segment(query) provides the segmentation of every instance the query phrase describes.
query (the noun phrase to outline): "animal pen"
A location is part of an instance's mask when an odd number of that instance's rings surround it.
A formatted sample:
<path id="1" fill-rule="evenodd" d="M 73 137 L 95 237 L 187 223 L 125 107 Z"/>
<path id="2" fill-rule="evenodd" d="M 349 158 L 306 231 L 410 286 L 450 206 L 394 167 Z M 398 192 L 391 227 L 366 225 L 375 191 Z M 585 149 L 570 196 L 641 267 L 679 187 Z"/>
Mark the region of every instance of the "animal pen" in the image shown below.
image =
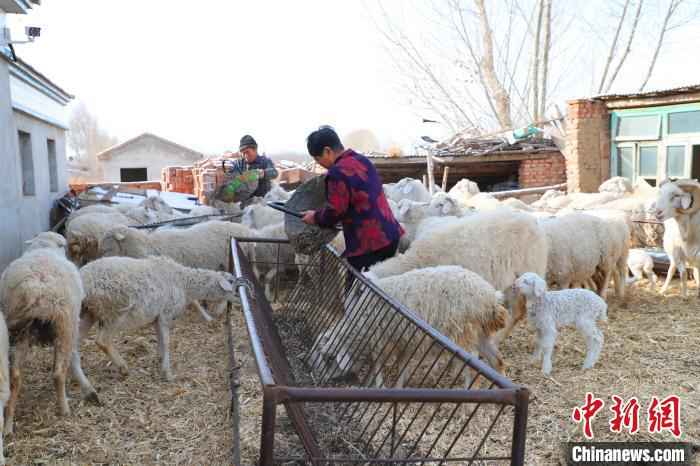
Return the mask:
<path id="1" fill-rule="evenodd" d="M 290 247 L 287 240 L 239 238 L 231 240 L 230 265 L 237 278 L 246 278 L 252 286 L 239 286 L 240 299 L 263 393 L 259 462 L 260 466 L 283 465 L 373 465 L 524 464 L 529 390 L 515 384 L 455 344 L 351 268 L 330 245 L 325 246 L 304 263 L 280 264 L 279 248 Z M 278 267 L 272 296 L 280 296 L 280 302 L 272 305 L 252 270 L 254 266 L 243 251 L 245 243 L 272 242 L 279 249 L 275 263 L 265 265 Z M 233 343 L 229 339 L 235 463 L 238 438 L 237 364 Z M 344 375 L 337 374 L 338 366 L 317 363 L 327 356 L 320 353 L 318 336 L 333 328 L 325 348 L 343 349 Z M 298 277 L 292 278 L 286 294 L 282 290 L 284 268 L 300 269 Z M 338 323 L 343 316 L 370 312 L 360 325 L 352 321 L 341 328 Z"/>

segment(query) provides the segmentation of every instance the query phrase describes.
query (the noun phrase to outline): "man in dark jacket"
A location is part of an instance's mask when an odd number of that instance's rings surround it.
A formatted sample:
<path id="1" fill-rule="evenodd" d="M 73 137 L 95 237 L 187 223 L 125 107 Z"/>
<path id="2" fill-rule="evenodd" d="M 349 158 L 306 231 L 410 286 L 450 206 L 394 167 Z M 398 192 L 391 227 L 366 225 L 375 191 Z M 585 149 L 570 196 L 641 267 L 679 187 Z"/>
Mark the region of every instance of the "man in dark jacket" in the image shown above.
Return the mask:
<path id="1" fill-rule="evenodd" d="M 278 172 L 271 160 L 265 156 L 259 155 L 257 149 L 257 143 L 253 137 L 249 135 L 244 135 L 240 141 L 239 152 L 244 156 L 232 165 L 230 173 L 238 175 L 250 170 L 257 170 L 259 177 L 259 185 L 253 195 L 261 197 L 271 190 L 271 181 L 278 176 Z"/>
<path id="2" fill-rule="evenodd" d="M 350 149 L 345 149 L 335 131 L 329 127 L 322 127 L 308 136 L 307 143 L 308 151 L 318 163 L 328 170 L 326 177 L 326 205 L 322 209 L 304 212 L 303 222 L 324 227 L 333 227 L 338 222 L 342 223 L 346 247 L 344 255 L 354 268 L 361 271 L 377 263 L 394 256 L 397 250 L 400 237 L 404 234 L 404 230 L 394 216 L 383 191 L 382 181 L 373 164 L 364 156 Z"/>

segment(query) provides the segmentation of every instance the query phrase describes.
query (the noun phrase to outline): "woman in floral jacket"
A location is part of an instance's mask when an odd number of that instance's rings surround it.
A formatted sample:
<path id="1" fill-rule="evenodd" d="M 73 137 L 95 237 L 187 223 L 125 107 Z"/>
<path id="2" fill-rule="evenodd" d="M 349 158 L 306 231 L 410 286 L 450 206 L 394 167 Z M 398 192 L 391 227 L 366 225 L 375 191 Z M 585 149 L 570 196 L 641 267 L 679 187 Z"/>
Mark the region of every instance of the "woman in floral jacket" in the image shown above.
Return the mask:
<path id="1" fill-rule="evenodd" d="M 307 147 L 309 152 L 319 164 L 328 170 L 326 177 L 326 189 L 327 205 L 322 209 L 304 212 L 303 221 L 308 224 L 315 224 L 325 227 L 332 227 L 341 221 L 346 247 L 344 255 L 352 266 L 361 271 L 376 263 L 394 256 L 397 250 L 400 237 L 404 234 L 404 230 L 393 215 L 384 193 L 381 179 L 372 163 L 364 156 L 352 150 L 344 148 L 337 134 L 332 128 L 325 126 L 311 133 L 307 139 Z"/>

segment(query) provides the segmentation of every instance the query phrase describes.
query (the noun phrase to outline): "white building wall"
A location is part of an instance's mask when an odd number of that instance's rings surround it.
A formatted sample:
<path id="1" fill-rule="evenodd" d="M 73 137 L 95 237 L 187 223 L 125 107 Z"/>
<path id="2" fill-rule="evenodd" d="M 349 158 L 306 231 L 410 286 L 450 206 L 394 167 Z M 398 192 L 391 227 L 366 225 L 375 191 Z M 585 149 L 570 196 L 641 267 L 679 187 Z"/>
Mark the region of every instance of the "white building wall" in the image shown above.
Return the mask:
<path id="1" fill-rule="evenodd" d="M 105 182 L 121 182 L 120 169 L 125 168 L 147 168 L 147 181 L 160 181 L 162 169 L 167 166 L 173 166 L 190 165 L 201 157 L 193 156 L 191 152 L 185 151 L 164 143 L 156 139 L 148 137 L 130 144 L 111 153 L 108 159 L 99 161 Z"/>

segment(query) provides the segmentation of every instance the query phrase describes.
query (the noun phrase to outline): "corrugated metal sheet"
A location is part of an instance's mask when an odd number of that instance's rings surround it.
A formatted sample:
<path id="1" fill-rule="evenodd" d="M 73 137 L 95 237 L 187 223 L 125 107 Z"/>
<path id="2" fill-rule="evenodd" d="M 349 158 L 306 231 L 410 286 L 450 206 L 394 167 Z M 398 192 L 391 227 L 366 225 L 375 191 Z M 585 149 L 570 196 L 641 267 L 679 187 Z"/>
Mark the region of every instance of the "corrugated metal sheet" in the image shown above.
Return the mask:
<path id="1" fill-rule="evenodd" d="M 634 92 L 625 94 L 621 93 L 613 94 L 605 94 L 594 96 L 591 99 L 600 100 L 616 100 L 636 98 L 647 97 L 657 97 L 678 94 L 700 92 L 700 84 L 689 84 L 687 85 L 664 89 L 655 89 L 642 92 Z"/>

